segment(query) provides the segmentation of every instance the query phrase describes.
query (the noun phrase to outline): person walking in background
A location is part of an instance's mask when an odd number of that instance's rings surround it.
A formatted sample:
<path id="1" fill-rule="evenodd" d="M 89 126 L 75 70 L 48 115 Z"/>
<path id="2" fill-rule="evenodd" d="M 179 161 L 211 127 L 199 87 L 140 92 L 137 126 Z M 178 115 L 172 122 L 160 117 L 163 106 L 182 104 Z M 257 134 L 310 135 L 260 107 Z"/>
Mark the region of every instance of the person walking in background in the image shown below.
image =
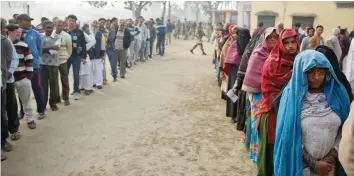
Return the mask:
<path id="1" fill-rule="evenodd" d="M 204 35 L 205 36 L 202 26 L 202 23 L 199 23 L 196 33 L 196 36 L 198 40 L 197 42 L 190 51 L 193 55 L 194 54 L 193 50 L 197 47 L 200 46 L 200 48 L 202 52 L 203 55 L 207 55 L 206 54 L 203 47 L 203 43 L 202 39 Z"/>
<path id="2" fill-rule="evenodd" d="M 43 24 L 43 29 L 45 30 L 45 34 L 42 37 L 42 44 L 41 69 L 41 74 L 43 86 L 44 100 L 46 106 L 49 98 L 49 104 L 52 111 L 56 111 L 59 109 L 57 105 L 57 96 L 59 93 L 59 89 L 58 91 L 59 85 L 58 81 L 59 65 L 60 65 L 58 52 L 60 48 L 61 40 L 58 36 L 53 35 L 54 23 L 50 21 L 44 21 Z M 50 88 L 50 94 L 48 98 L 49 90 Z"/>
<path id="3" fill-rule="evenodd" d="M 40 120 L 44 118 L 45 116 L 45 108 L 43 92 L 41 83 L 40 70 L 40 56 L 42 52 L 42 43 L 40 34 L 35 30 L 31 28 L 31 22 L 33 19 L 26 14 L 22 14 L 17 16 L 16 21 L 19 26 L 22 30 L 22 38 L 24 38 L 24 41 L 28 46 L 33 57 L 33 70 L 34 68 L 33 74 L 32 81 L 31 79 L 32 88 L 36 101 L 37 107 L 37 111 L 39 115 L 38 119 Z M 24 117 L 23 107 L 21 102 L 21 107 L 20 118 Z"/>
<path id="4" fill-rule="evenodd" d="M 171 45 L 172 37 L 172 33 L 174 28 L 174 24 L 171 23 L 169 18 L 167 21 L 167 25 L 166 23 L 167 27 L 167 38 L 166 45 Z"/>
<path id="5" fill-rule="evenodd" d="M 20 101 L 23 103 L 24 119 L 27 122 L 30 129 L 35 129 L 36 125 L 33 118 L 33 114 L 31 94 L 31 80 L 33 76 L 33 57 L 28 46 L 21 37 L 21 29 L 15 24 L 11 24 L 7 26 L 9 39 L 11 40 L 15 47 L 15 51 L 17 54 L 19 60 L 14 73 L 14 87 L 17 91 Z M 15 91 L 13 91 L 13 95 L 8 94 L 7 98 L 11 97 L 12 101 L 17 103 L 8 104 L 12 110 L 7 110 L 9 119 L 9 130 L 11 134 L 11 140 L 17 140 L 20 138 L 20 134 L 18 130 L 19 124 L 17 110 L 18 112 L 17 101 L 15 94 Z M 10 118 L 12 122 L 10 124 Z"/>
<path id="6" fill-rule="evenodd" d="M 68 106 L 70 105 L 69 96 L 70 88 L 69 83 L 69 79 L 68 74 L 69 76 L 69 70 L 67 70 L 67 61 L 72 54 L 72 43 L 71 36 L 63 30 L 64 28 L 64 21 L 59 19 L 55 21 L 55 30 L 53 34 L 55 38 L 60 38 L 61 42 L 60 47 L 58 52 L 59 62 L 59 71 L 61 82 L 62 91 L 61 95 L 63 100 L 64 100 L 64 106 Z M 58 102 L 62 102 L 58 90 L 57 94 L 58 92 L 57 98 L 58 96 Z"/>
<path id="7" fill-rule="evenodd" d="M 131 44 L 132 37 L 131 34 L 128 29 L 125 28 L 125 22 L 124 20 L 120 20 L 119 25 L 119 27 L 116 34 L 116 39 L 114 45 L 116 53 L 117 56 L 120 63 L 120 77 L 123 79 L 125 79 L 126 69 L 127 55 L 127 51 L 129 47 Z"/>
<path id="8" fill-rule="evenodd" d="M 68 18 L 68 27 L 65 32 L 66 32 L 71 36 L 72 40 L 73 50 L 72 48 L 72 53 L 67 62 L 67 70 L 69 71 L 72 64 L 73 68 L 73 75 L 74 81 L 73 83 L 74 91 L 73 95 L 75 100 L 79 100 L 80 92 L 79 88 L 80 78 L 79 74 L 80 70 L 81 62 L 85 62 L 87 56 L 86 43 L 84 35 L 82 30 L 76 28 L 76 24 L 77 18 L 75 15 L 69 15 Z"/>

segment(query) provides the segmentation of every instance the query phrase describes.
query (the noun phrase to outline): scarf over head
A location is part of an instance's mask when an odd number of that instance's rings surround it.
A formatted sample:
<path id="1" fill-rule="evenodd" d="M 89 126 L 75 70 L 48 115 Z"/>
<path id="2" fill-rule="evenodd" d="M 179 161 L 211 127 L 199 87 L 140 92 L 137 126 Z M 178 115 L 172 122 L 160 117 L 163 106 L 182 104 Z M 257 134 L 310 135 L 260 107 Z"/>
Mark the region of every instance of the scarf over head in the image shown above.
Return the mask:
<path id="1" fill-rule="evenodd" d="M 303 176 L 302 141 L 301 118 L 301 112 L 305 95 L 308 91 L 308 81 L 306 72 L 315 67 L 326 68 L 328 69 L 323 87 L 323 91 L 329 106 L 341 119 L 343 124 L 346 119 L 347 119 L 350 108 L 349 97 L 344 87 L 337 78 L 336 74 L 327 58 L 323 54 L 313 50 L 306 50 L 298 55 L 295 60 L 292 76 L 287 86 L 285 87 L 281 98 L 279 110 L 277 117 L 276 138 L 274 149 L 274 175 L 281 176 Z"/>
<path id="2" fill-rule="evenodd" d="M 275 27 L 270 27 L 265 30 L 263 37 L 266 40 L 263 40 L 261 44 L 257 46 L 257 47 L 253 52 L 248 63 L 248 65 L 247 69 L 242 88 L 245 92 L 246 91 L 253 93 L 257 93 L 261 92 L 261 80 L 260 82 L 261 74 L 261 70 L 273 47 L 267 42 L 266 38 L 273 33 L 277 31 Z"/>
<path id="3" fill-rule="evenodd" d="M 318 46 L 315 50 L 324 54 L 329 61 L 338 79 L 343 85 L 347 91 L 350 101 L 354 100 L 353 99 L 353 97 L 352 90 L 350 84 L 345 75 L 341 70 L 339 66 L 339 64 L 336 55 L 332 49 L 327 46 L 323 45 L 322 46 Z"/>
<path id="4" fill-rule="evenodd" d="M 261 73 L 261 88 L 262 92 L 261 105 L 259 113 L 260 115 L 267 114 L 268 138 L 268 142 L 273 145 L 275 137 L 276 114 L 273 108 L 273 103 L 275 99 L 281 92 L 283 88 L 289 81 L 292 73 L 293 65 L 294 60 L 297 53 L 291 54 L 287 52 L 282 41 L 288 38 L 294 37 L 297 41 L 298 48 L 299 50 L 299 43 L 296 31 L 291 29 L 284 29 L 280 34 L 279 38 L 277 43 L 272 50 L 270 55 L 266 61 L 263 67 Z M 258 118 L 257 129 L 259 124 L 261 118 Z"/>
<path id="5" fill-rule="evenodd" d="M 225 59 L 223 67 L 223 71 L 227 74 L 225 75 L 229 75 L 230 71 L 230 65 L 235 64 L 238 69 L 240 62 L 241 58 L 238 54 L 237 49 L 237 40 L 234 40 L 230 46 L 229 46 Z"/>

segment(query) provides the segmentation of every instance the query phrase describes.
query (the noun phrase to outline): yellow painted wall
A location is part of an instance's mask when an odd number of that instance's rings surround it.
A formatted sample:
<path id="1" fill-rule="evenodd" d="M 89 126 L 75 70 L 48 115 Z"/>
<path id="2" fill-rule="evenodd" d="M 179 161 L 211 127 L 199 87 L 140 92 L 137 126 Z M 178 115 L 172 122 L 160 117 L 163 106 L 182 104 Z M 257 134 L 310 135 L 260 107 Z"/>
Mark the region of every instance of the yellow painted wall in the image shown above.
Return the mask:
<path id="1" fill-rule="evenodd" d="M 230 23 L 231 15 L 231 11 L 226 11 L 225 14 L 225 21 L 226 23 Z"/>
<path id="2" fill-rule="evenodd" d="M 284 1 L 273 2 L 257 1 L 252 1 L 251 24 L 251 32 L 257 27 L 258 19 L 255 14 L 260 11 L 273 11 L 278 13 L 279 15 L 275 20 L 275 24 L 284 23 L 284 28 L 292 28 L 292 13 L 312 13 L 317 15 L 314 19 L 314 28 L 318 25 L 324 26 L 324 30 L 323 37 L 328 38 L 331 34 L 333 28 L 340 26 L 343 28 L 348 28 L 348 31 L 351 31 L 354 27 L 354 9 L 337 9 L 336 4 L 332 1 L 319 2 L 307 1 L 300 2 Z"/>

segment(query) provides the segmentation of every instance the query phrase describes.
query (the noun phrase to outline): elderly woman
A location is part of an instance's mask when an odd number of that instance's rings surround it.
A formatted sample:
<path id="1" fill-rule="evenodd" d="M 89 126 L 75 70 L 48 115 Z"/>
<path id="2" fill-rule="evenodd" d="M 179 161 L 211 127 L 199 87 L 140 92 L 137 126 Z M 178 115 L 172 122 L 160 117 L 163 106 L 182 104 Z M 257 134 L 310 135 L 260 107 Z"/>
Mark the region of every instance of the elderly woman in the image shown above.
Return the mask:
<path id="1" fill-rule="evenodd" d="M 259 113 L 259 117 L 257 120 L 257 125 L 256 127 L 259 131 L 259 151 L 257 161 L 258 174 L 264 176 L 273 175 L 273 150 L 275 138 L 276 122 L 277 113 L 273 105 L 276 98 L 280 95 L 282 90 L 291 78 L 294 60 L 299 50 L 299 46 L 298 35 L 296 31 L 291 29 L 285 29 L 280 33 L 277 44 L 275 45 L 263 66 L 261 76 L 261 87 L 262 95 Z"/>
<path id="2" fill-rule="evenodd" d="M 251 132 L 250 147 L 250 152 L 249 150 L 251 160 L 256 164 L 257 163 L 258 145 L 258 134 L 256 131 L 257 115 L 260 108 L 260 101 L 262 96 L 261 91 L 261 84 L 260 80 L 261 76 L 261 70 L 265 61 L 268 57 L 271 51 L 277 42 L 279 36 L 277 30 L 273 27 L 269 27 L 264 31 L 263 37 L 265 40 L 256 48 L 251 56 L 248 66 L 243 84 L 242 89 L 248 93 L 249 100 L 251 104 L 251 127 L 250 134 Z"/>
<path id="3" fill-rule="evenodd" d="M 290 176 L 334 175 L 334 166 L 337 158 L 340 139 L 341 139 L 340 128 L 348 117 L 350 104 L 348 95 L 344 87 L 337 77 L 328 59 L 321 53 L 311 50 L 306 50 L 296 57 L 292 77 L 288 84 L 284 89 L 282 95 L 277 119 L 276 138 L 274 150 L 274 174 Z"/>
<path id="4" fill-rule="evenodd" d="M 332 49 L 335 53 L 337 57 L 339 63 L 342 54 L 342 50 L 340 46 L 339 40 L 338 38 L 340 33 L 340 29 L 336 28 L 335 27 L 332 31 L 332 35 L 326 40 L 326 45 Z"/>

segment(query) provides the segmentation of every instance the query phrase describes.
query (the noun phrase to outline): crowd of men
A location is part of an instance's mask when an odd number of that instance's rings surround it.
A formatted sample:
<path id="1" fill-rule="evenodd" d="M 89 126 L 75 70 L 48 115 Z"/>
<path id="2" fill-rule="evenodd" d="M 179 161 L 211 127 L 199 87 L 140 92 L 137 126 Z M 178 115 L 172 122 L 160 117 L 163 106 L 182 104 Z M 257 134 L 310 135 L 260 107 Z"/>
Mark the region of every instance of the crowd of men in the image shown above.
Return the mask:
<path id="1" fill-rule="evenodd" d="M 126 69 L 134 66 L 139 62 L 145 62 L 153 57 L 153 49 L 156 45 L 156 55 L 164 56 L 166 40 L 166 34 L 172 35 L 172 27 L 170 20 L 165 24 L 162 18 L 146 20 L 141 16 L 136 19 L 119 19 L 115 18 L 109 19 L 101 18 L 90 23 L 86 22 L 78 22 L 78 18 L 74 15 L 69 15 L 64 19 L 54 18 L 53 20 L 43 17 L 40 24 L 35 27 L 31 23 L 34 19 L 26 14 L 15 14 L 8 24 L 6 20 L 1 17 L 1 121 L 1 128 L 2 132 L 1 143 L 2 150 L 1 161 L 7 159 L 3 152 L 8 152 L 12 150 L 12 145 L 8 142 L 8 138 L 14 141 L 20 139 L 19 120 L 23 118 L 29 129 L 35 129 L 37 126 L 34 119 L 33 108 L 31 97 L 33 92 L 37 106 L 38 120 L 43 120 L 46 116 L 47 103 L 52 111 L 59 111 L 57 103 L 63 103 L 65 107 L 70 105 L 69 96 L 70 92 L 69 79 L 69 71 L 72 66 L 73 78 L 73 90 L 71 94 L 75 100 L 79 100 L 81 91 L 86 95 L 93 93 L 93 88 L 102 89 L 107 83 L 107 79 L 105 63 L 107 57 L 111 67 L 111 74 L 115 83 L 120 78 L 125 80 Z M 171 46 L 171 37 L 169 37 L 169 42 Z"/>

